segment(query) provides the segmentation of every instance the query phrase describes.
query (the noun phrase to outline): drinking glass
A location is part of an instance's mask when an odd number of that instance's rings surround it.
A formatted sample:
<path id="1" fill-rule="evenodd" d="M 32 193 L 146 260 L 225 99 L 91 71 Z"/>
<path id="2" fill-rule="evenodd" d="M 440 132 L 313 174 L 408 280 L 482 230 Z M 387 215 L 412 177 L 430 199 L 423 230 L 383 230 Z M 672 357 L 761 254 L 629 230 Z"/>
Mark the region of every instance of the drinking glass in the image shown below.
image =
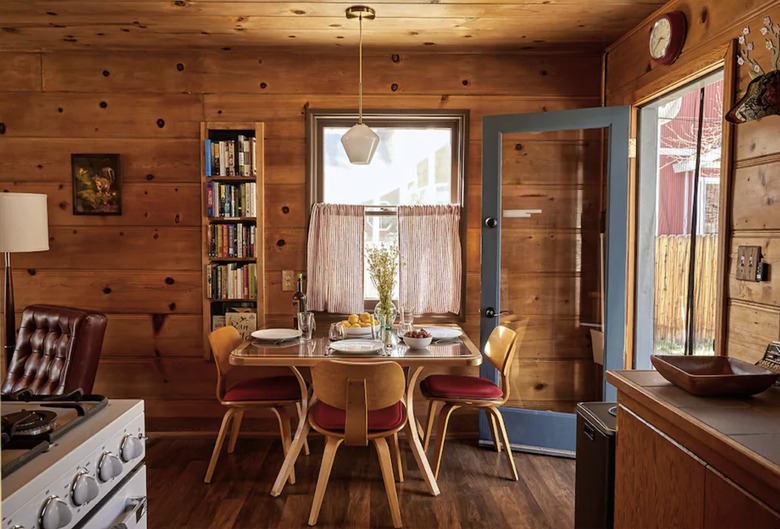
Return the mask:
<path id="1" fill-rule="evenodd" d="M 344 326 L 341 322 L 330 323 L 329 334 L 329 339 L 332 341 L 337 341 L 345 339 L 346 334 Z"/>
<path id="2" fill-rule="evenodd" d="M 413 330 L 414 313 L 410 310 L 406 310 L 402 309 L 400 315 L 399 332 L 399 336 L 404 336 L 408 332 Z"/>
<path id="3" fill-rule="evenodd" d="M 316 328 L 315 317 L 313 312 L 299 312 L 298 315 L 299 330 L 301 331 L 301 340 L 305 342 L 311 340 L 314 332 Z"/>

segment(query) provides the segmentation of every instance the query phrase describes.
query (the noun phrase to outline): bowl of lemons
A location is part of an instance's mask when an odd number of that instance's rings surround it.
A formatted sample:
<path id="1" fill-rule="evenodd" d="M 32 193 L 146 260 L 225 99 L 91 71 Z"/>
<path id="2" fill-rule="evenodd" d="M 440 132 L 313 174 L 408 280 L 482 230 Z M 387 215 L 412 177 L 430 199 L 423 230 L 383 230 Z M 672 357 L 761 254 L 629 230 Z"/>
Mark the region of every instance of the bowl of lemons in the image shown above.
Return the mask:
<path id="1" fill-rule="evenodd" d="M 359 315 L 357 314 L 351 314 L 346 320 L 342 320 L 341 323 L 345 329 L 345 335 L 348 337 L 364 337 L 372 335 L 372 325 L 375 329 L 379 329 L 379 322 L 370 313 L 365 312 Z"/>

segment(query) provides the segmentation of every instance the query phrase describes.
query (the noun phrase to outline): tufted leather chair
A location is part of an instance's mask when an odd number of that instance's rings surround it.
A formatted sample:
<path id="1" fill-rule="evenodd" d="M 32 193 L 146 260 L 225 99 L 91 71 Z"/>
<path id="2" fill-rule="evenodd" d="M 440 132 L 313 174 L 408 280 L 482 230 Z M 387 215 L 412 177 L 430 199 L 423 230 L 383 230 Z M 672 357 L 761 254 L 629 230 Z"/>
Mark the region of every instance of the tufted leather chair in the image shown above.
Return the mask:
<path id="1" fill-rule="evenodd" d="M 6 377 L 2 385 L 2 393 L 6 394 L 25 389 L 39 395 L 49 395 L 62 394 L 81 388 L 86 394 L 91 393 L 99 360 L 107 320 L 104 314 L 65 307 L 46 305 L 30 305 L 24 309 L 13 356 L 8 364 Z"/>

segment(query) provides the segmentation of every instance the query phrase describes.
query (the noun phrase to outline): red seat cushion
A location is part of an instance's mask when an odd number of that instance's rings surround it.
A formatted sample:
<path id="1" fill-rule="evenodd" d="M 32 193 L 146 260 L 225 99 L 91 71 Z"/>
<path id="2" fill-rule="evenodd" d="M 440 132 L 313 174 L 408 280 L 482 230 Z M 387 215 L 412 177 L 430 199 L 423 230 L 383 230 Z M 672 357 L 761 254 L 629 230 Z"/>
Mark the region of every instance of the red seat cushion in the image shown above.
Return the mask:
<path id="1" fill-rule="evenodd" d="M 458 375 L 432 375 L 423 380 L 420 387 L 424 395 L 432 397 L 453 398 L 464 398 L 485 399 L 489 400 L 498 399 L 503 396 L 502 390 L 489 380 L 478 377 Z"/>
<path id="2" fill-rule="evenodd" d="M 400 401 L 394 405 L 384 408 L 368 412 L 368 431 L 377 431 L 392 430 L 402 425 L 404 421 L 404 409 Z M 343 431 L 345 427 L 346 411 L 341 409 L 330 406 L 322 402 L 319 402 L 314 405 L 311 417 L 318 426 L 325 430 L 338 431 Z"/>
<path id="3" fill-rule="evenodd" d="M 229 401 L 250 401 L 301 400 L 301 391 L 300 386 L 297 380 L 294 376 L 276 376 L 278 377 L 256 378 L 244 380 L 234 385 L 228 390 L 224 396 L 224 400 Z"/>

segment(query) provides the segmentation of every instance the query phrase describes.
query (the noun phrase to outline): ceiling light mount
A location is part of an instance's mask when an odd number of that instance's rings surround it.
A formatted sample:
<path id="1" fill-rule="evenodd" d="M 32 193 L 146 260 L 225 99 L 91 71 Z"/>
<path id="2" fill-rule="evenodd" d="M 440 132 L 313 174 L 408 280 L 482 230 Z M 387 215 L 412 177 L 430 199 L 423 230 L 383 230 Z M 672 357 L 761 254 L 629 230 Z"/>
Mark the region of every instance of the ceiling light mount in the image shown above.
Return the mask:
<path id="1" fill-rule="evenodd" d="M 368 20 L 374 20 L 376 16 L 376 13 L 374 9 L 370 7 L 361 5 L 356 5 L 350 7 L 346 9 L 346 15 L 347 19 L 362 18 Z"/>

